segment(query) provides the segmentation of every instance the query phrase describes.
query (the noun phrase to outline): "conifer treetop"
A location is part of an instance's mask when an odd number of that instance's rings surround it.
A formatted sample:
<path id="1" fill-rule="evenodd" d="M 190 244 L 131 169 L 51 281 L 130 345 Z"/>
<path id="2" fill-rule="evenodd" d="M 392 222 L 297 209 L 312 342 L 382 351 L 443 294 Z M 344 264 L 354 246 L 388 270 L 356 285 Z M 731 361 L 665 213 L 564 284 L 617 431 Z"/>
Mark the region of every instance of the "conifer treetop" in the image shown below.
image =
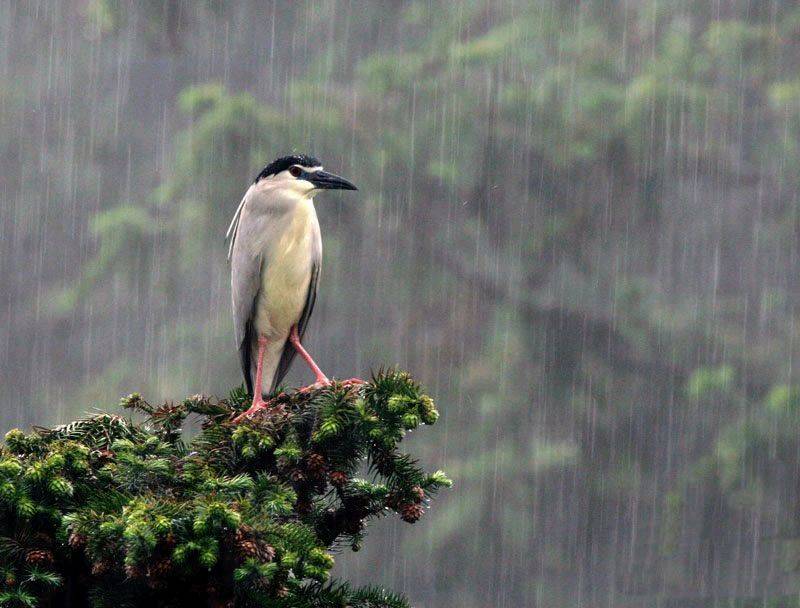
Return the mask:
<path id="1" fill-rule="evenodd" d="M 354 589 L 348 583 L 330 581 L 334 551 L 347 546 L 359 550 L 368 520 L 394 513 L 410 524 L 420 519 L 434 493 L 451 483 L 441 471 L 428 473 L 397 447 L 406 433 L 439 417 L 432 401 L 406 373 L 388 372 L 375 375 L 370 383 L 278 394 L 275 408 L 241 424 L 230 421 L 248 405 L 248 395 L 240 388 L 223 401 L 199 396 L 155 407 L 134 393 L 121 401 L 131 416 L 100 414 L 51 429 L 37 428 L 32 432 L 10 431 L 0 452 L 0 606 L 40 607 L 61 605 L 128 606 L 206 606 L 399 608 L 408 605 L 403 597 L 375 588 Z M 201 432 L 185 444 L 180 428 L 190 414 L 201 418 Z"/>

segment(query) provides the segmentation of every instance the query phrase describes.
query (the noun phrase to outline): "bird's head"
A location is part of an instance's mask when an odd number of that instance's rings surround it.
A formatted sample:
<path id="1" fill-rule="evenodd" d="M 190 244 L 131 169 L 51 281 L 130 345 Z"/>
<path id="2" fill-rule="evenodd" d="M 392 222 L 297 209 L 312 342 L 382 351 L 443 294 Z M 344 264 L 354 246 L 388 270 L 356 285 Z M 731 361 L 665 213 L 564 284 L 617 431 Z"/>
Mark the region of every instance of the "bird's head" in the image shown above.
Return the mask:
<path id="1" fill-rule="evenodd" d="M 320 161 L 312 156 L 298 154 L 278 158 L 266 166 L 258 175 L 253 183 L 258 184 L 267 179 L 270 187 L 281 189 L 296 193 L 306 197 L 311 197 L 320 190 L 330 190 L 334 189 L 347 190 L 357 190 L 356 186 L 347 180 L 334 174 L 324 171 Z"/>

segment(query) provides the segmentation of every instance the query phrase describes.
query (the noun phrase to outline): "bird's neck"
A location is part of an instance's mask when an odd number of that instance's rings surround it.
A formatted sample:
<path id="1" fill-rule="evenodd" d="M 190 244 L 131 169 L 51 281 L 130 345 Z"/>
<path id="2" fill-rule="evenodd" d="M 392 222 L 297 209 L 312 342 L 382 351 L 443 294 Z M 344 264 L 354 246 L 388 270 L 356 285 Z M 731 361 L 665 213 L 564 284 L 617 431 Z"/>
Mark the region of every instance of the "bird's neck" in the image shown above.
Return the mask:
<path id="1" fill-rule="evenodd" d="M 270 197 L 273 205 L 277 206 L 282 212 L 292 215 L 296 213 L 314 213 L 315 211 L 312 197 L 305 193 L 289 190 L 284 190 L 276 192 Z"/>
<path id="2" fill-rule="evenodd" d="M 281 193 L 280 199 L 277 206 L 280 220 L 291 233 L 298 236 L 318 225 L 316 213 L 312 198 L 300 193 L 288 191 Z"/>

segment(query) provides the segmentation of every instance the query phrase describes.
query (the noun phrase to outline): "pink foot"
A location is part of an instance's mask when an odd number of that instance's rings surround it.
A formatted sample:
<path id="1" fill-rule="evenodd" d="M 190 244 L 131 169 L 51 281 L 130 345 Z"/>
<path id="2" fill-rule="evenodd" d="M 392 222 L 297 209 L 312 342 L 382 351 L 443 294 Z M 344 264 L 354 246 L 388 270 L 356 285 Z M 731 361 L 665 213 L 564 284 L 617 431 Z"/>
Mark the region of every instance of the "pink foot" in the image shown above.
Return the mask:
<path id="1" fill-rule="evenodd" d="M 303 393 L 307 393 L 311 391 L 316 390 L 330 386 L 335 383 L 340 384 L 346 388 L 350 388 L 366 384 L 367 382 L 359 378 L 352 378 L 340 381 L 332 381 L 326 378 L 324 380 L 320 380 L 314 383 L 299 389 L 298 392 Z"/>
<path id="2" fill-rule="evenodd" d="M 333 383 L 329 379 L 325 378 L 304 387 L 298 389 L 298 393 L 307 393 L 314 390 L 318 390 L 329 386 Z"/>
<path id="3" fill-rule="evenodd" d="M 253 403 L 249 409 L 244 412 L 233 419 L 233 422 L 237 424 L 241 422 L 246 419 L 252 418 L 255 414 L 266 408 L 272 408 L 272 401 L 267 402 L 262 399 L 254 399 Z"/>
<path id="4" fill-rule="evenodd" d="M 344 380 L 342 380 L 341 383 L 344 386 L 351 387 L 366 384 L 368 383 L 365 380 L 355 377 Z"/>

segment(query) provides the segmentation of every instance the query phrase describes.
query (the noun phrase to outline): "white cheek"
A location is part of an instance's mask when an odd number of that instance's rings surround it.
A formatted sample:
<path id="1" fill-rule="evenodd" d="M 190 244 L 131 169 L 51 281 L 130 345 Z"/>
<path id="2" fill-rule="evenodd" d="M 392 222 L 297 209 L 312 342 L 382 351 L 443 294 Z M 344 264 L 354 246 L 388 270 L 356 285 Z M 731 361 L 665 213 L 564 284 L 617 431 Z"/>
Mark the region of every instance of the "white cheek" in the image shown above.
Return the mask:
<path id="1" fill-rule="evenodd" d="M 292 184 L 292 189 L 299 194 L 306 195 L 313 190 L 314 190 L 315 186 L 311 182 L 304 180 L 295 180 Z"/>

